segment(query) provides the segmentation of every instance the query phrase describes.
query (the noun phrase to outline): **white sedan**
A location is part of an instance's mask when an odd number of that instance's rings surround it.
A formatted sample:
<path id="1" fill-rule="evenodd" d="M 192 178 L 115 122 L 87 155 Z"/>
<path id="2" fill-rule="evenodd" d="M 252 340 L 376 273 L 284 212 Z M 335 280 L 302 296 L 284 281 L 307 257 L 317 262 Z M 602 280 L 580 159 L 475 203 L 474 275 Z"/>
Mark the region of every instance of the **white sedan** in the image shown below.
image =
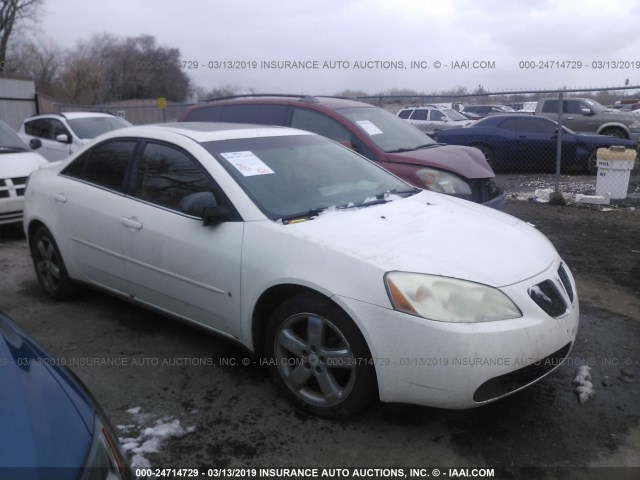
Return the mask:
<path id="1" fill-rule="evenodd" d="M 356 413 L 373 399 L 450 408 L 467 408 L 490 402 L 528 386 L 555 369 L 570 352 L 578 327 L 578 300 L 572 275 L 548 240 L 533 227 L 510 216 L 469 202 L 414 188 L 350 150 L 320 136 L 293 129 L 222 124 L 190 123 L 126 128 L 103 135 L 65 161 L 46 165 L 32 175 L 27 192 L 24 224 L 39 284 L 52 298 L 63 299 L 74 295 L 78 284 L 92 285 L 236 340 L 266 358 L 275 381 L 297 406 L 317 415 L 336 418 Z"/>

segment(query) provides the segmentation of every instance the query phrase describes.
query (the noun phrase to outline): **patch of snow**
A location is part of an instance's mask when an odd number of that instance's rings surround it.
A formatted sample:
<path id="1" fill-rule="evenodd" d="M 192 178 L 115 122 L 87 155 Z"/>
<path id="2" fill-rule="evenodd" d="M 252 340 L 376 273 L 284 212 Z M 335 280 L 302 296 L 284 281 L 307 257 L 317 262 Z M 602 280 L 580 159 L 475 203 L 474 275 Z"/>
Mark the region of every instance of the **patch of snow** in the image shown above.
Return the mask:
<path id="1" fill-rule="evenodd" d="M 531 293 L 541 298 L 545 301 L 549 303 L 552 303 L 552 298 L 548 297 L 537 285 L 531 288 Z"/>
<path id="2" fill-rule="evenodd" d="M 131 462 L 132 467 L 137 468 L 150 468 L 151 465 L 145 454 L 160 452 L 165 442 L 173 438 L 178 438 L 195 431 L 195 426 L 183 427 L 178 419 L 167 415 L 155 420 L 155 415 L 142 413 L 141 407 L 135 407 L 126 411 L 133 416 L 138 425 L 118 425 L 117 429 L 126 433 L 131 429 L 137 429 L 137 437 L 132 436 L 118 438 L 124 451 L 132 455 Z M 192 410 L 191 414 L 197 413 L 197 410 Z M 150 422 L 154 422 L 152 426 L 148 426 Z"/>
<path id="3" fill-rule="evenodd" d="M 578 368 L 575 376 L 572 382 L 572 384 L 576 387 L 574 391 L 578 396 L 579 403 L 582 404 L 595 397 L 596 393 L 593 387 L 591 375 L 591 367 L 583 365 Z"/>
<path id="4" fill-rule="evenodd" d="M 551 195 L 554 191 L 554 190 L 549 188 L 547 189 L 536 189 L 534 193 L 534 199 L 540 203 L 548 203 Z"/>

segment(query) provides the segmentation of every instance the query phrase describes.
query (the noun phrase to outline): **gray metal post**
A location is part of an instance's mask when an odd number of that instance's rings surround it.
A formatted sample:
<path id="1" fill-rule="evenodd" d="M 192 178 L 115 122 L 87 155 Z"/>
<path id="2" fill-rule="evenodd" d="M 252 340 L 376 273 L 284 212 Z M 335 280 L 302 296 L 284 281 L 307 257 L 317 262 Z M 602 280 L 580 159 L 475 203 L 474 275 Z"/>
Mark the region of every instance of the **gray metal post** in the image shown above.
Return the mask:
<path id="1" fill-rule="evenodd" d="M 555 192 L 559 194 L 559 188 L 561 168 L 562 137 L 563 132 L 562 123 L 563 101 L 563 92 L 561 91 L 559 92 L 558 113 L 558 129 L 557 140 L 556 163 L 556 171 Z"/>

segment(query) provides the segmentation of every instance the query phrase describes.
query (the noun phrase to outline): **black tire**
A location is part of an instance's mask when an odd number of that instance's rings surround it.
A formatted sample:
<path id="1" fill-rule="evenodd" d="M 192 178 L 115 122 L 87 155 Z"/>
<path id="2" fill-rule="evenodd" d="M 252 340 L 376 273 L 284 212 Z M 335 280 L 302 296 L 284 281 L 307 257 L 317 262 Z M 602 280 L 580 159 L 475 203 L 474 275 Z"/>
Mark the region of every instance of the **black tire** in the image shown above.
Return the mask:
<path id="1" fill-rule="evenodd" d="M 602 135 L 606 135 L 615 137 L 617 138 L 628 139 L 628 136 L 625 131 L 619 128 L 618 128 L 612 127 L 614 128 L 607 128 L 601 132 Z"/>
<path id="2" fill-rule="evenodd" d="M 495 168 L 494 155 L 492 149 L 488 146 L 484 144 L 473 144 L 475 145 L 471 145 L 471 146 L 476 148 L 481 151 L 490 167 L 493 169 Z"/>
<path id="3" fill-rule="evenodd" d="M 378 395 L 375 371 L 367 344 L 357 326 L 339 307 L 319 295 L 301 294 L 285 301 L 275 310 L 270 319 L 265 338 L 265 351 L 268 358 L 270 372 L 274 380 L 297 407 L 316 416 L 333 419 L 349 417 L 359 412 Z"/>
<path id="4" fill-rule="evenodd" d="M 585 166 L 585 172 L 589 175 L 596 175 L 597 173 L 597 148 L 592 151 L 587 160 L 587 164 Z"/>
<path id="5" fill-rule="evenodd" d="M 77 287 L 69 277 L 58 247 L 52 235 L 47 228 L 42 226 L 37 229 L 30 244 L 30 249 L 34 267 L 38 281 L 43 290 L 52 298 L 56 300 L 65 300 L 71 298 L 77 294 Z"/>

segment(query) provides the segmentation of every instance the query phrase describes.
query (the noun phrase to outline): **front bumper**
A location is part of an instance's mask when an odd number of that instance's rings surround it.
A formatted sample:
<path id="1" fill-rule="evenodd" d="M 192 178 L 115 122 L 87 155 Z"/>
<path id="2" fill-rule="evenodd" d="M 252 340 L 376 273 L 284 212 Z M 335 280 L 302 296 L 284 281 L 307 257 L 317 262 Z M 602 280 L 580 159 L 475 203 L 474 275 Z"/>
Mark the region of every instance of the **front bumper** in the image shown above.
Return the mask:
<path id="1" fill-rule="evenodd" d="M 11 197 L 7 199 L 0 199 L 0 225 L 18 223 L 22 221 L 23 213 L 24 197 Z"/>
<path id="2" fill-rule="evenodd" d="M 546 314 L 530 297 L 528 291 L 533 286 L 550 279 L 556 280 L 560 259 L 542 273 L 524 281 L 501 289 L 518 305 L 523 315 L 518 319 L 489 322 L 460 324 L 432 321 L 344 297 L 337 299 L 359 326 L 369 345 L 377 375 L 380 400 L 386 402 L 399 402 L 454 409 L 473 407 L 496 400 L 530 385 L 556 368 L 568 354 L 576 337 L 579 321 L 578 297 L 575 293 L 570 306 L 562 316 L 554 318 Z M 571 278 L 574 291 L 575 284 Z"/>
<path id="3" fill-rule="evenodd" d="M 492 208 L 500 210 L 502 210 L 504 206 L 506 198 L 506 192 L 502 191 L 497 196 L 488 201 L 483 203 L 482 205 Z"/>

